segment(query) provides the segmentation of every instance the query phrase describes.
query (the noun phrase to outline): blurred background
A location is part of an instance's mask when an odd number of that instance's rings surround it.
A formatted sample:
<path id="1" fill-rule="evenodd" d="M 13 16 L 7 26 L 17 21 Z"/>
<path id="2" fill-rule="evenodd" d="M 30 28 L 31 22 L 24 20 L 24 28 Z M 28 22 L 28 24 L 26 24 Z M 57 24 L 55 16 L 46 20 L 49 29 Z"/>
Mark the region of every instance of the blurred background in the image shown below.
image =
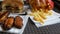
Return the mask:
<path id="1" fill-rule="evenodd" d="M 54 3 L 54 7 L 56 12 L 60 13 L 60 0 L 52 0 Z M 24 4 L 27 5 L 29 4 L 25 1 L 27 0 L 24 0 Z M 1 1 L 2 1 L 4 0 L 0 0 L 0 12 L 1 10 Z"/>
<path id="2" fill-rule="evenodd" d="M 60 0 L 53 0 L 55 5 L 55 8 L 56 6 L 59 10 L 60 8 Z"/>

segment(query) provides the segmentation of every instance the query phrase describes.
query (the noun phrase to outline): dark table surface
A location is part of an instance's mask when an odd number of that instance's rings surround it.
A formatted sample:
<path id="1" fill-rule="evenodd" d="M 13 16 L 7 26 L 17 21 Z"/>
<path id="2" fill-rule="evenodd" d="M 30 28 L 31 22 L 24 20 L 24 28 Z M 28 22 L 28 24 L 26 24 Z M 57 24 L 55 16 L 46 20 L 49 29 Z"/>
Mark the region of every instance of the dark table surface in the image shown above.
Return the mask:
<path id="1" fill-rule="evenodd" d="M 59 23 L 52 25 L 46 26 L 38 28 L 34 25 L 34 24 L 30 19 L 29 17 L 28 22 L 24 30 L 23 34 L 60 34 L 60 23 Z M 1 32 L 0 33 L 1 34 L 13 34 L 13 33 Z M 54 8 L 53 10 L 59 13 L 60 11 L 58 9 Z"/>

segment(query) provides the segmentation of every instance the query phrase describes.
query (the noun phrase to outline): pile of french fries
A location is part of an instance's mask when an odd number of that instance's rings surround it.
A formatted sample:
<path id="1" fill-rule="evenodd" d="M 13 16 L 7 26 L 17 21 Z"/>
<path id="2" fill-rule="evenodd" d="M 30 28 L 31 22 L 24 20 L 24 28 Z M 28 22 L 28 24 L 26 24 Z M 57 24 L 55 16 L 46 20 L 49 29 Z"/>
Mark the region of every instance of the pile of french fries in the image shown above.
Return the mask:
<path id="1" fill-rule="evenodd" d="M 52 11 L 48 11 L 47 13 L 42 10 L 36 10 L 38 11 L 33 11 L 30 15 L 35 17 L 33 19 L 36 21 L 41 22 L 39 23 L 44 24 L 44 20 L 46 20 L 48 18 L 46 17 L 52 15 Z"/>

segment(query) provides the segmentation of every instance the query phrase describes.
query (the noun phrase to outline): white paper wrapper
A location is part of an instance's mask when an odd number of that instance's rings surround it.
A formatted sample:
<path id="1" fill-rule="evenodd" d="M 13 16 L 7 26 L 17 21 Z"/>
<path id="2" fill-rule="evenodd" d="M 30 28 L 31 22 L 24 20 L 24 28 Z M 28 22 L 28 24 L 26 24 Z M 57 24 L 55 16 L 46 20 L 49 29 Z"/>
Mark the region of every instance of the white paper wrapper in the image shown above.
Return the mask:
<path id="1" fill-rule="evenodd" d="M 43 26 L 50 25 L 58 23 L 60 23 L 60 17 L 59 19 L 60 15 L 60 14 L 56 13 L 55 11 L 51 10 L 53 13 L 53 15 L 52 16 L 48 16 L 43 25 L 39 22 L 35 21 L 33 18 L 33 16 L 30 16 L 30 18 L 34 23 L 37 27 L 42 27 Z"/>

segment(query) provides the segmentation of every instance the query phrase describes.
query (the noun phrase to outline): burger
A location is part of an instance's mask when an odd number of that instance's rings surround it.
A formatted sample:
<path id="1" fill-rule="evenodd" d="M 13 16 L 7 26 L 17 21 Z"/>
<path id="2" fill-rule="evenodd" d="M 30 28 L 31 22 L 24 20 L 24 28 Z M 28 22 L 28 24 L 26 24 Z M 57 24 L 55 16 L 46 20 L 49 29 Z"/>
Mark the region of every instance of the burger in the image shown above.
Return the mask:
<path id="1" fill-rule="evenodd" d="M 3 0 L 2 5 L 2 11 L 8 11 L 12 13 L 18 13 L 22 12 L 23 8 L 23 3 L 24 5 L 23 0 Z"/>

